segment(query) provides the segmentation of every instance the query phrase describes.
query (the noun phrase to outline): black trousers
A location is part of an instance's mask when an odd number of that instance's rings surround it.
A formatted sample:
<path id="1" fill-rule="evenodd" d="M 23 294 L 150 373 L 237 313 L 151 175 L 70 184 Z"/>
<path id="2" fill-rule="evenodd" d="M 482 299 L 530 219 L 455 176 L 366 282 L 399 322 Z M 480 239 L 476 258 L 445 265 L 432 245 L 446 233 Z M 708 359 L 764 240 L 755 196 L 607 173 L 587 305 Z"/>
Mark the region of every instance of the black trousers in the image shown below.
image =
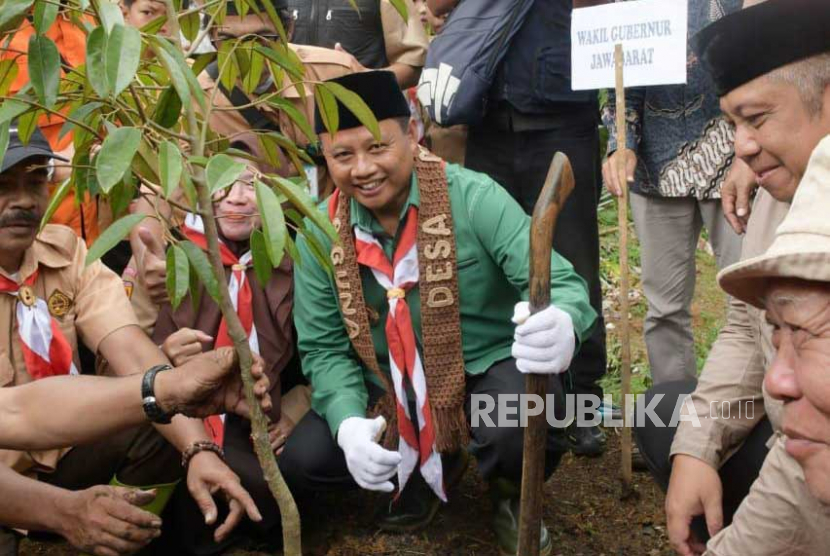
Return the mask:
<path id="1" fill-rule="evenodd" d="M 569 373 L 573 383 L 567 385 L 567 391 L 602 396 L 602 390 L 597 383 L 606 371 L 605 328 L 602 316 L 602 295 L 599 274 L 599 242 L 597 208 L 601 191 L 598 122 L 598 110 L 595 104 L 563 106 L 558 112 L 530 119 L 527 115 L 520 118 L 508 109 L 494 110 L 483 124 L 469 129 L 465 163 L 467 168 L 487 174 L 504 187 L 520 204 L 527 213 L 531 214 L 546 177 L 552 157 L 558 151 L 567 155 L 573 168 L 576 185 L 558 218 L 554 239 L 554 249 L 571 262 L 575 270 L 587 283 L 591 304 L 599 317 L 594 329 L 574 358 Z"/>
<path id="2" fill-rule="evenodd" d="M 728 526 L 739 506 L 748 493 L 752 484 L 758 476 L 768 451 L 766 444 L 773 431 L 769 421 L 766 417 L 758 423 L 737 452 L 724 463 L 718 471 L 723 485 L 723 508 L 724 526 Z M 669 456 L 676 429 L 669 427 L 657 427 L 649 421 L 646 426 L 636 428 L 634 432 L 636 442 L 653 476 L 663 490 L 667 490 L 671 472 L 671 464 Z M 672 420 L 678 399 L 694 391 L 697 382 L 693 380 L 687 380 L 664 383 L 654 387 L 645 394 L 645 402 L 649 403 L 656 394 L 664 395 L 654 411 L 664 424 L 668 425 Z M 692 523 L 693 530 L 700 541 L 705 542 L 709 537 L 704 519 L 699 515 Z"/>
<path id="3" fill-rule="evenodd" d="M 358 488 L 347 469 L 344 455 L 332 436 L 326 421 L 312 410 L 297 426 L 287 442 L 279 463 L 282 472 L 293 492 L 304 491 L 342 490 Z M 485 479 L 503 478 L 517 483 L 521 482 L 523 439 L 523 429 L 512 427 L 489 427 L 482 418 L 476 427 L 471 427 L 471 442 L 468 448 L 476 458 L 479 471 Z M 483 374 L 467 377 L 467 402 L 464 407 L 469 420 L 472 409 L 471 400 L 473 395 L 525 394 L 525 377 L 515 368 L 515 360 L 507 359 L 496 364 Z M 562 429 L 550 428 L 546 450 L 546 477 L 553 473 L 566 448 Z M 556 405 L 564 409 L 563 389 L 558 380 L 550 380 L 548 392 L 560 400 Z M 494 424 L 498 425 L 498 416 L 495 409 L 490 415 Z M 509 407 L 520 406 L 517 401 L 505 404 Z M 509 419 L 517 418 L 515 412 Z"/>

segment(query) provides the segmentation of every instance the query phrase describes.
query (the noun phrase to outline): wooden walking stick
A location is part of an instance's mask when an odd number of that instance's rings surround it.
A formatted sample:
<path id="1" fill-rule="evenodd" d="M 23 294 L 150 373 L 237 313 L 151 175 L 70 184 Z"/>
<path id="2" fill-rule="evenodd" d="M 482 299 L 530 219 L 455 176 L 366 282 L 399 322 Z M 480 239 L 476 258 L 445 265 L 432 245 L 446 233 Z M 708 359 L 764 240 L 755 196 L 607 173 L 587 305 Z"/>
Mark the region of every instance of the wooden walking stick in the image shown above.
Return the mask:
<path id="1" fill-rule="evenodd" d="M 529 282 L 531 315 L 547 308 L 550 303 L 550 267 L 553 238 L 557 218 L 574 186 L 574 177 L 570 162 L 564 154 L 556 153 L 552 161 L 542 190 L 536 203 L 532 217 L 530 244 L 530 271 Z M 524 435 L 518 554 L 522 556 L 538 555 L 540 546 L 541 516 L 544 476 L 544 465 L 547 427 L 544 411 L 539 414 L 529 416 Z M 535 394 L 545 400 L 547 375 L 530 374 L 526 375 L 526 394 Z"/>
<path id="2" fill-rule="evenodd" d="M 622 497 L 627 498 L 632 492 L 632 447 L 631 430 L 628 424 L 631 368 L 629 314 L 629 275 L 628 252 L 628 191 L 626 171 L 626 160 L 624 156 L 617 156 L 618 176 L 623 176 L 620 181 L 621 189 L 618 206 L 619 249 L 620 271 L 620 327 L 619 337 L 621 345 L 621 382 L 623 422 L 621 444 L 621 467 Z M 618 43 L 615 47 L 616 97 L 616 119 L 618 152 L 623 153 L 626 146 L 626 107 L 623 74 L 623 47 Z"/>

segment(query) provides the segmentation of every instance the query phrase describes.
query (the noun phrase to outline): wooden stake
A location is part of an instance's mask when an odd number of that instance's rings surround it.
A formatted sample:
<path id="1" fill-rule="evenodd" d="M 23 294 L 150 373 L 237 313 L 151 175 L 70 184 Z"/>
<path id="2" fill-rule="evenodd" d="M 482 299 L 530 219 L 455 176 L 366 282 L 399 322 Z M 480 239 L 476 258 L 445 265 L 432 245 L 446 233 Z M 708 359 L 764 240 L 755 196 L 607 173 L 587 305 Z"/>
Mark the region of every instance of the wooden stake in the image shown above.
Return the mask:
<path id="1" fill-rule="evenodd" d="M 618 156 L 618 176 L 622 176 L 621 183 L 621 195 L 618 206 L 619 248 L 620 270 L 620 309 L 621 317 L 619 335 L 621 346 L 621 378 L 623 426 L 621 444 L 621 476 L 623 497 L 627 497 L 632 492 L 632 447 L 631 430 L 628 424 L 629 409 L 628 405 L 630 389 L 631 375 L 629 308 L 628 220 L 628 189 L 626 175 L 626 157 Z M 618 43 L 615 47 L 616 101 L 616 119 L 618 152 L 622 153 L 626 146 L 626 108 L 623 72 L 623 47 Z"/>

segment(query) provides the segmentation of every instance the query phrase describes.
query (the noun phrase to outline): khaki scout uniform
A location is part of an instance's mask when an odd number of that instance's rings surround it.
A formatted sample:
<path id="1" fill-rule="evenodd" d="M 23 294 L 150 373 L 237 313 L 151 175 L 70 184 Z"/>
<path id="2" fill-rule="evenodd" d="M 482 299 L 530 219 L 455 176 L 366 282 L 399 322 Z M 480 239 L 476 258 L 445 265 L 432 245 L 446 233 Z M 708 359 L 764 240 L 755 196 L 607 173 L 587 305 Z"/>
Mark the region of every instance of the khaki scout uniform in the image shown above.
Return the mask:
<path id="1" fill-rule="evenodd" d="M 354 57 L 346 53 L 319 47 L 289 44 L 290 48 L 297 54 L 305 68 L 305 81 L 322 81 L 364 70 Z M 229 137 L 249 130 L 250 126 L 243 116 L 236 110 L 229 110 L 234 104 L 219 90 L 213 103 L 221 110 L 212 110 L 210 117 L 210 125 L 212 130 L 220 135 Z M 279 126 L 283 134 L 300 146 L 309 145 L 309 139 L 294 125 L 292 120 L 282 112 L 264 103 L 255 107 Z M 286 88 L 282 96 L 294 104 L 307 118 L 309 124 L 313 129 L 315 104 L 312 85 L 305 87 L 306 96 L 302 97 L 294 86 Z M 199 76 L 199 81 L 206 93 L 210 95 L 216 84 L 207 72 L 202 72 Z M 287 77 L 281 88 L 291 84 Z"/>
<path id="2" fill-rule="evenodd" d="M 389 0 L 381 0 L 380 4 L 382 25 L 386 56 L 390 64 L 400 63 L 421 69 L 425 65 L 427 51 L 429 44 L 429 39 L 419 17 L 418 12 L 411 0 L 405 0 L 408 16 L 408 21 L 404 21 L 400 14 Z"/>
<path id="3" fill-rule="evenodd" d="M 121 280 L 99 261 L 85 266 L 86 247 L 70 228 L 51 224 L 46 226 L 26 252 L 18 274 L 23 280 L 39 268 L 39 275 L 33 287 L 36 295 L 47 302 L 50 313 L 56 320 L 73 351 L 75 365 L 79 370 L 78 347 L 79 337 L 93 352 L 97 352 L 100 343 L 111 333 L 125 326 L 136 325 L 137 321 L 127 299 L 124 295 Z M 0 295 L 0 387 L 24 384 L 33 381 L 26 370 L 15 318 L 17 297 L 10 295 Z M 0 462 L 21 473 L 33 475 L 38 471 L 53 471 L 61 457 L 67 453 L 68 449 L 23 452 L 0 449 Z M 0 270 L 7 278 L 16 279 Z"/>
<path id="4" fill-rule="evenodd" d="M 774 430 L 779 430 L 782 404 L 766 395 L 763 389 L 764 374 L 775 354 L 771 341 L 772 327 L 766 322 L 763 311 L 731 298 L 727 321 L 711 350 L 694 392 L 691 397 L 701 426 L 696 428 L 692 422 L 684 421 L 679 424 L 671 449 L 671 455 L 684 454 L 703 460 L 717 469 L 738 449 L 745 438 L 764 416 L 768 416 Z M 752 214 L 743 243 L 741 261 L 763 254 L 772 243 L 777 228 L 789 210 L 789 204 L 778 202 L 761 189 L 752 208 Z M 717 412 L 730 418 L 717 419 L 710 408 L 717 408 Z M 747 413 L 747 401 L 753 401 L 754 412 Z"/>

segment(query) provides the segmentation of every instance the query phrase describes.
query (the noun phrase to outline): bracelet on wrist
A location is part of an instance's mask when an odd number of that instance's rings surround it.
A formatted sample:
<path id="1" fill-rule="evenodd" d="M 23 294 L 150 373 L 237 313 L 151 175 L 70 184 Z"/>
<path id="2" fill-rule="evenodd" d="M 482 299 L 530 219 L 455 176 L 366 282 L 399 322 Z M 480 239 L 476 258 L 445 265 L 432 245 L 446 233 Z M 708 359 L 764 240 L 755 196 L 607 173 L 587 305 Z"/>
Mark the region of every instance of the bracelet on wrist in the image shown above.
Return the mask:
<path id="1" fill-rule="evenodd" d="M 225 457 L 223 449 L 217 444 L 211 441 L 201 440 L 192 443 L 182 454 L 182 464 L 183 468 L 187 469 L 192 458 L 197 454 L 201 452 L 207 451 L 215 453 L 224 463 Z"/>

